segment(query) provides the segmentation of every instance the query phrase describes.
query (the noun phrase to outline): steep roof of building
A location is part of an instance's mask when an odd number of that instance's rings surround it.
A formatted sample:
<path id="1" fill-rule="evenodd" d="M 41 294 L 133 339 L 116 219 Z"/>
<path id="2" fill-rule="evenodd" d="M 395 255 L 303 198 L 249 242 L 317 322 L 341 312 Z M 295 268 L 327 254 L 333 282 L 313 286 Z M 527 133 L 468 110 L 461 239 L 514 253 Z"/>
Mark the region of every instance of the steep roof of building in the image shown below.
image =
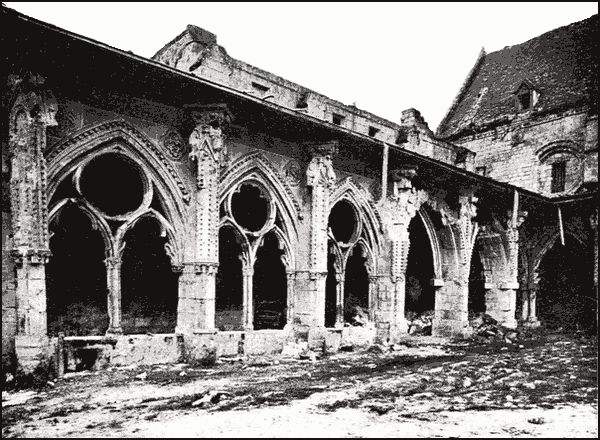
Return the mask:
<path id="1" fill-rule="evenodd" d="M 446 137 L 459 134 L 465 129 L 485 125 L 503 118 L 509 118 L 517 112 L 514 95 L 523 82 L 533 87 L 540 94 L 534 111 L 544 113 L 566 108 L 572 108 L 586 103 L 595 109 L 597 102 L 598 79 L 597 79 L 599 42 L 598 27 L 598 14 L 584 20 L 552 30 L 528 41 L 487 54 L 482 52 L 446 116 L 439 125 L 437 134 Z"/>

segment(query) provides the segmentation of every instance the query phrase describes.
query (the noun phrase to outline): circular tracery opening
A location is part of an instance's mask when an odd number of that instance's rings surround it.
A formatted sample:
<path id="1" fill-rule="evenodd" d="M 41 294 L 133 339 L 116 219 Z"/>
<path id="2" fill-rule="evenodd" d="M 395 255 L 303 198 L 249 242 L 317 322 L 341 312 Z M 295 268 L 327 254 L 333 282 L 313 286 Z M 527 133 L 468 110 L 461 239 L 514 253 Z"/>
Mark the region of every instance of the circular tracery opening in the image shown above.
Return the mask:
<path id="1" fill-rule="evenodd" d="M 139 169 L 121 155 L 112 153 L 107 153 L 93 159 L 83 167 L 79 181 L 79 188 L 83 196 L 93 205 L 104 213 L 110 216 L 124 215 L 139 208 L 143 201 L 145 185 L 143 176 Z"/>
<path id="2" fill-rule="evenodd" d="M 268 197 L 259 186 L 248 183 L 245 183 L 240 186 L 238 191 L 234 192 L 231 199 L 231 208 L 233 216 L 238 225 L 251 232 L 256 232 L 261 230 L 267 222 L 270 212 L 270 203 Z"/>
<path id="3" fill-rule="evenodd" d="M 341 200 L 335 204 L 330 213 L 329 218 L 329 224 L 335 239 L 339 242 L 346 244 L 350 242 L 354 237 L 356 233 L 358 225 L 358 221 L 355 209 L 347 200 Z"/>

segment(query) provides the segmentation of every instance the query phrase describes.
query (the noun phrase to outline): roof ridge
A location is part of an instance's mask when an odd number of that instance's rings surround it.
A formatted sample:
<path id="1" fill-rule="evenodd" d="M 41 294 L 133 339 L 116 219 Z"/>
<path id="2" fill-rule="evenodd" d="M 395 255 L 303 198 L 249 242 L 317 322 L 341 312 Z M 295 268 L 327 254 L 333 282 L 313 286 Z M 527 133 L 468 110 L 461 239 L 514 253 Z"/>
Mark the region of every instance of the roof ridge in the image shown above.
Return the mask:
<path id="1" fill-rule="evenodd" d="M 554 28 L 536 36 L 529 39 L 525 41 L 511 45 L 491 52 L 487 55 L 492 55 L 521 46 L 523 46 L 535 40 L 540 39 L 554 33 L 558 33 L 560 31 L 564 31 L 565 28 L 569 28 L 578 26 L 585 22 L 590 21 L 595 17 L 599 17 L 597 13 L 587 18 L 561 26 Z"/>

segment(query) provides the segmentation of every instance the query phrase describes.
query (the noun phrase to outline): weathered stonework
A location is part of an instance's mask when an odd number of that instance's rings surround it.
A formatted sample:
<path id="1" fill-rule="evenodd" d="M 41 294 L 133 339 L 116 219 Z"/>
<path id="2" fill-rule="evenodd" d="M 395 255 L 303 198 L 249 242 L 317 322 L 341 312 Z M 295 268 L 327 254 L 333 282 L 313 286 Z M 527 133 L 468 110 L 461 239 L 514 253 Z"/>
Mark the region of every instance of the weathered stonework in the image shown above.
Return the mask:
<path id="1" fill-rule="evenodd" d="M 477 127 L 470 132 L 442 138 L 433 133 L 417 109 L 403 110 L 398 124 L 328 98 L 229 57 L 209 32 L 191 26 L 153 58 L 192 75 L 178 76 L 150 60 L 146 66 L 164 85 L 180 80 L 185 94 L 174 97 L 157 90 L 140 89 L 138 76 L 117 87 L 100 77 L 86 78 L 94 86 L 77 92 L 58 87 L 53 89 L 60 103 L 56 126 L 57 104 L 39 76 L 14 77 L 7 111 L 10 136 L 2 145 L 3 183 L 2 226 L 3 364 L 15 359 L 26 371 L 55 349 L 48 345 L 47 309 L 68 296 L 66 291 L 47 292 L 57 281 L 45 271 L 52 257 L 49 225 L 59 225 L 69 208 L 83 214 L 104 253 L 96 259 L 108 324 L 90 336 L 66 335 L 67 343 L 104 343 L 102 359 L 113 364 L 201 361 L 212 356 L 275 354 L 291 341 L 304 340 L 314 349 L 333 351 L 346 344 L 389 343 L 407 336 L 407 289 L 409 252 L 430 245 L 432 278 L 425 281 L 436 299 L 432 330 L 433 336 L 462 337 L 469 335 L 469 279 L 474 252 L 481 257 L 485 281 L 485 312 L 507 327 L 540 324 L 536 314 L 541 258 L 565 233 L 584 244 L 598 229 L 589 207 L 561 205 L 564 224 L 557 223 L 557 206 L 548 196 L 551 163 L 567 160 L 565 196 L 592 188 L 597 179 L 597 116 L 582 106 L 548 114 L 521 114 L 503 124 Z M 124 258 L 135 245 L 129 234 L 148 218 L 156 228 L 156 246 L 137 262 L 140 267 L 161 253 L 162 276 L 174 279 L 174 292 L 158 286 L 144 287 L 173 304 L 175 325 L 169 330 L 133 334 L 127 329 L 126 294 L 133 278 Z M 85 173 L 95 159 L 115 155 L 131 166 L 140 187 L 135 206 L 118 213 L 101 208 L 86 194 Z M 344 316 L 355 267 L 364 275 L 360 287 L 368 322 L 353 326 Z M 329 216 L 340 203 L 354 214 L 355 226 L 346 240 L 335 236 Z M 244 187 L 258 192 L 256 205 L 233 205 Z M 473 122 L 491 94 L 488 89 L 465 114 Z M 412 220 L 422 223 L 427 243 L 416 242 L 409 227 Z M 129 63 L 135 77 L 140 61 L 115 50 L 119 63 Z M 279 281 L 264 299 L 259 298 L 260 282 Z M 261 210 L 261 226 L 250 227 L 241 220 Z M 267 271 L 259 265 L 268 240 L 272 243 Z M 85 41 L 86 52 L 76 59 L 88 59 L 99 47 Z M 77 74 L 76 68 L 54 73 L 52 79 Z M 472 172 L 483 165 L 493 182 Z M 224 274 L 223 258 L 236 250 Z M 331 299 L 332 320 L 326 324 L 326 307 Z M 223 322 L 231 328 L 217 326 L 217 312 L 223 312 Z M 148 322 L 155 316 L 134 316 L 133 321 Z M 114 178 L 110 172 L 101 175 L 107 182 Z M 232 233 L 228 239 L 219 236 L 226 229 Z M 266 325 L 256 329 L 257 316 Z M 189 98 L 205 100 L 191 105 Z M 348 263 L 356 255 L 357 267 Z"/>

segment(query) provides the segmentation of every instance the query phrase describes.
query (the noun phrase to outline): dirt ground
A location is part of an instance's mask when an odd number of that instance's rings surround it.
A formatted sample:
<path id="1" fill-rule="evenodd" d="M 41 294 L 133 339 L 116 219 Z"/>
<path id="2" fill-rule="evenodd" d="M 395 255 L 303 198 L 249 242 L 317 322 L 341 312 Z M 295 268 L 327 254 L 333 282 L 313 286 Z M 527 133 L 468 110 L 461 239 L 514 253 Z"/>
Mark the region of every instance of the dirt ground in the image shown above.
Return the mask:
<path id="1" fill-rule="evenodd" d="M 193 368 L 185 364 L 142 367 L 113 368 L 97 372 L 72 373 L 41 391 L 2 391 L 2 437 L 390 437 L 598 437 L 597 339 L 550 335 L 539 339 L 522 340 L 516 343 L 435 345 L 429 338 L 414 338 L 390 350 L 377 346 L 363 351 L 340 353 L 317 360 L 289 360 L 272 358 L 221 360 L 213 367 Z"/>

